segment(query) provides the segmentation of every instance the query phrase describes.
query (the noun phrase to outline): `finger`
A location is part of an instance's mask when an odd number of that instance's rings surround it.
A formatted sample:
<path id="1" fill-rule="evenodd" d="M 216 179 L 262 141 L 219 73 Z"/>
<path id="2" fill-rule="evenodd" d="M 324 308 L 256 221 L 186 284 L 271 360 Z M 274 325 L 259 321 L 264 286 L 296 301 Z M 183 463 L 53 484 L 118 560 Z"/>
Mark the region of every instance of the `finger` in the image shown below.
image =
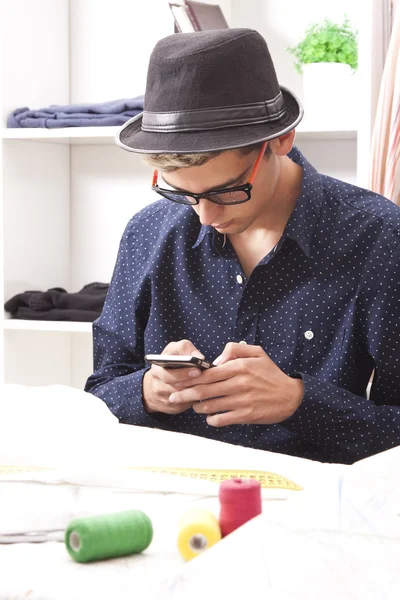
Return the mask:
<path id="1" fill-rule="evenodd" d="M 196 348 L 190 340 L 184 339 L 174 342 L 170 342 L 164 349 L 162 353 L 163 354 L 187 355 L 196 356 L 202 359 L 206 357 Z"/>
<path id="2" fill-rule="evenodd" d="M 263 349 L 259 346 L 250 345 L 239 343 L 229 342 L 225 347 L 221 355 L 216 358 L 212 363 L 219 366 L 229 361 L 239 358 L 245 358 L 267 356 Z"/>
<path id="3" fill-rule="evenodd" d="M 225 381 L 236 377 L 235 385 L 240 385 L 240 388 L 246 391 L 249 385 L 248 376 L 251 371 L 251 363 L 249 359 L 236 359 L 217 367 L 201 371 L 201 379 L 195 379 L 191 381 L 183 381 L 182 388 L 191 387 L 200 385 L 210 385 Z M 212 397 L 218 395 L 213 393 Z"/>
<path id="4" fill-rule="evenodd" d="M 171 404 L 168 399 L 168 395 L 165 395 L 154 393 L 153 402 L 151 408 L 151 412 L 158 412 L 168 414 L 178 414 L 184 412 L 192 407 L 192 403 L 184 404 L 175 405 L 177 404 Z"/>
<path id="5" fill-rule="evenodd" d="M 160 381 L 160 384 L 156 384 L 154 389 L 155 395 L 160 412 L 164 412 L 170 414 L 177 414 L 189 409 L 192 407 L 192 403 L 183 403 L 177 404 L 169 402 L 169 398 L 174 389 L 172 386 L 167 385 Z"/>
<path id="6" fill-rule="evenodd" d="M 168 414 L 178 414 L 183 412 L 192 408 L 192 403 L 176 405 L 172 405 L 167 401 L 163 403 L 163 404 L 166 409 L 165 412 L 168 412 Z"/>
<path id="7" fill-rule="evenodd" d="M 174 415 L 182 413 L 190 409 L 192 405 L 191 404 L 185 405 L 172 405 L 166 402 L 160 402 L 159 412 L 161 412 L 167 414 Z"/>
<path id="8" fill-rule="evenodd" d="M 246 424 L 246 419 L 243 413 L 239 410 L 233 410 L 235 411 L 224 412 L 224 413 L 207 416 L 206 420 L 207 424 L 213 427 L 223 427 L 227 426 L 234 425 Z"/>
<path id="9" fill-rule="evenodd" d="M 151 368 L 153 372 L 153 376 L 167 384 L 174 385 L 181 385 L 183 388 L 183 382 L 187 382 L 187 386 L 188 385 L 192 384 L 193 379 L 201 375 L 200 369 L 194 368 L 180 368 L 174 369 L 162 367 L 158 365 L 153 364 Z"/>
<path id="10" fill-rule="evenodd" d="M 200 384 L 192 386 L 177 392 L 173 392 L 169 398 L 170 402 L 173 404 L 202 401 L 222 396 L 228 396 L 236 393 L 245 392 L 241 385 L 235 382 L 235 378 L 231 378 L 220 382 L 209 385 L 205 384 L 205 385 Z"/>
<path id="11" fill-rule="evenodd" d="M 191 408 L 191 403 L 174 405 L 169 402 L 169 397 L 175 388 L 171 385 L 165 383 L 161 380 L 153 376 L 151 368 L 146 373 L 143 380 L 143 401 L 145 409 L 150 413 L 157 412 L 172 414 L 177 414 L 185 411 Z"/>
<path id="12" fill-rule="evenodd" d="M 154 394 L 161 400 L 170 404 L 169 398 L 171 394 L 172 394 L 176 391 L 175 387 L 162 381 L 162 380 L 155 379 L 153 385 Z"/>
<path id="13" fill-rule="evenodd" d="M 230 396 L 223 396 L 193 403 L 193 410 L 198 414 L 213 415 L 211 414 L 219 413 L 224 411 L 236 409 L 236 402 L 237 398 Z"/>
<path id="14" fill-rule="evenodd" d="M 215 368 L 208 369 L 201 372 L 201 384 L 211 384 L 226 380 L 249 370 L 244 367 L 249 366 L 248 363 L 244 363 L 245 359 L 235 359 L 222 365 L 219 365 Z M 195 384 L 196 385 L 200 382 L 196 381 Z"/>

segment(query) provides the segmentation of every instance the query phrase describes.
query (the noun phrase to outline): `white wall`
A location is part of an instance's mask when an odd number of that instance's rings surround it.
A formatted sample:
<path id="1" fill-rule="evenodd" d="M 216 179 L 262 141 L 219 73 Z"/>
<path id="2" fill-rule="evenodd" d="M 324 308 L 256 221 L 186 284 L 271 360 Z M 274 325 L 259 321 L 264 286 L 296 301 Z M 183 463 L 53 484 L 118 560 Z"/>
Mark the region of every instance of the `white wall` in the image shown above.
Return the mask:
<path id="1" fill-rule="evenodd" d="M 365 0 L 282 0 L 278 1 L 258 0 L 232 0 L 231 27 L 249 27 L 257 30 L 265 37 L 272 57 L 274 61 L 279 81 L 282 85 L 286 86 L 302 99 L 303 93 L 301 76 L 296 73 L 293 66 L 293 56 L 286 51 L 286 47 L 291 47 L 301 40 L 302 33 L 310 23 L 322 21 L 326 17 L 341 22 L 346 12 L 354 26 L 358 27 L 360 16 Z"/>
<path id="2" fill-rule="evenodd" d="M 140 1 L 113 0 L 112 3 L 104 0 L 70 0 L 70 102 L 99 102 L 121 98 L 133 97 L 144 93 L 148 61 L 151 51 L 158 39 L 173 33 L 173 17 L 167 3 L 162 0 Z"/>
<path id="3" fill-rule="evenodd" d="M 71 148 L 71 230 L 73 234 L 71 245 L 71 286 L 75 291 L 91 281 L 110 281 L 117 253 L 119 242 L 124 229 L 131 216 L 150 202 L 157 199 L 151 188 L 151 169 L 143 165 L 138 155 L 124 151 L 118 147 L 98 145 L 100 146 L 78 146 Z"/>
<path id="4" fill-rule="evenodd" d="M 3 145 L 3 203 L 2 207 L 5 226 L 4 231 L 4 291 L 6 299 L 25 290 L 42 290 L 51 287 L 64 287 L 68 289 L 70 285 L 70 264 L 69 255 L 70 233 L 69 172 L 69 147 L 61 144 L 41 144 L 36 142 L 8 141 Z"/>
<path id="5" fill-rule="evenodd" d="M 120 98 L 133 97 L 144 93 L 148 61 L 152 50 L 158 39 L 174 33 L 174 21 L 167 0 L 151 0 L 139 1 L 113 0 L 110 6 L 109 0 L 70 0 L 70 102 L 99 102 Z M 212 4 L 220 4 L 228 23 L 231 16 L 231 0 L 207 0 Z"/>
<path id="6" fill-rule="evenodd" d="M 41 108 L 53 104 L 63 104 L 69 102 L 68 77 L 68 4 L 65 0 L 37 0 L 28 2 L 24 0 L 1 0 L 0 5 L 0 38 L 2 54 L 0 66 L 0 110 L 1 126 L 5 126 L 7 115 L 17 107 Z"/>

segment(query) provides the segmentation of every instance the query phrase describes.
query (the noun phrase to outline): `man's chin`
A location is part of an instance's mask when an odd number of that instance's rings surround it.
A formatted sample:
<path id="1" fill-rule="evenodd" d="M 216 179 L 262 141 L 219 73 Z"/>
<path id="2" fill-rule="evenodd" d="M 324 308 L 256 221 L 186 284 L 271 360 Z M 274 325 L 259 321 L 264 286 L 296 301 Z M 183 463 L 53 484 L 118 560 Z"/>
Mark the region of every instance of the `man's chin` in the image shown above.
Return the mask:
<path id="1" fill-rule="evenodd" d="M 240 223 L 236 220 L 231 221 L 233 222 L 228 222 L 217 226 L 213 226 L 219 233 L 227 235 L 236 235 L 242 233 L 247 229 L 248 225 L 246 224 Z"/>
<path id="2" fill-rule="evenodd" d="M 235 224 L 228 228 L 221 233 L 223 233 L 230 236 L 239 235 L 247 230 L 248 226 L 248 224 L 240 223 L 235 223 Z"/>
<path id="3" fill-rule="evenodd" d="M 234 227 L 234 220 L 230 220 L 220 224 L 213 224 L 212 227 L 221 233 L 226 233 Z"/>

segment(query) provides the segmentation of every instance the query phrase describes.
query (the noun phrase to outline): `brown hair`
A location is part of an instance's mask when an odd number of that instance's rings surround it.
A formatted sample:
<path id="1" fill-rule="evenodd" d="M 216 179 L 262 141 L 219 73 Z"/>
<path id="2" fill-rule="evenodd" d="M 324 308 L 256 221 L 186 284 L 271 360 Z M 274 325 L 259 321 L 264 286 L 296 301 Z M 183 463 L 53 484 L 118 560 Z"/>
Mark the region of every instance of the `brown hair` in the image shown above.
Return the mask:
<path id="1" fill-rule="evenodd" d="M 172 153 L 162 153 L 141 155 L 146 163 L 153 168 L 165 172 L 170 172 L 187 167 L 201 166 L 210 160 L 227 151 L 223 150 L 221 151 L 213 151 L 201 153 L 186 153 L 182 154 Z M 260 151 L 261 147 L 264 142 L 261 142 L 240 148 L 234 149 L 242 154 L 246 155 L 256 151 Z M 265 156 L 268 157 L 271 155 L 271 150 L 269 144 L 266 149 Z"/>

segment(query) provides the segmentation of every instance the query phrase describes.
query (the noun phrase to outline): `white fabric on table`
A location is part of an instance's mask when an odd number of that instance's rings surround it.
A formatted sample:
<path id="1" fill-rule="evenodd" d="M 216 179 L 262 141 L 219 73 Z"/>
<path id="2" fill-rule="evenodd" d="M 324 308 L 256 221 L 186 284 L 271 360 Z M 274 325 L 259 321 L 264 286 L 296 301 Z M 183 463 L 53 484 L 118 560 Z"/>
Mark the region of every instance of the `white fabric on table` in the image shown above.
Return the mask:
<path id="1" fill-rule="evenodd" d="M 0 465 L 27 465 L 49 468 L 43 471 L 0 475 L 0 534 L 44 528 L 63 530 L 73 517 L 135 508 L 144 510 L 153 521 L 154 541 L 142 555 L 83 565 L 74 563 L 61 543 L 0 545 L 0 599 L 31 600 L 143 599 L 194 598 L 226 592 L 231 581 L 236 594 L 262 583 L 264 595 L 279 600 L 297 598 L 378 598 L 370 594 L 382 590 L 382 597 L 391 600 L 400 583 L 391 558 L 400 552 L 399 510 L 400 502 L 398 466 L 400 447 L 351 466 L 323 464 L 298 458 L 235 446 L 193 436 L 119 424 L 101 401 L 88 394 L 60 386 L 33 388 L 3 386 L 0 397 Z M 136 472 L 127 468 L 144 466 L 263 470 L 283 475 L 303 487 L 303 491 L 269 490 L 263 491 L 263 516 L 245 526 L 190 563 L 184 564 L 176 549 L 176 537 L 179 518 L 189 508 L 198 505 L 219 514 L 218 484 L 164 475 Z M 337 576 L 341 567 L 346 576 L 341 579 Z M 368 574 L 361 573 L 363 563 Z"/>

